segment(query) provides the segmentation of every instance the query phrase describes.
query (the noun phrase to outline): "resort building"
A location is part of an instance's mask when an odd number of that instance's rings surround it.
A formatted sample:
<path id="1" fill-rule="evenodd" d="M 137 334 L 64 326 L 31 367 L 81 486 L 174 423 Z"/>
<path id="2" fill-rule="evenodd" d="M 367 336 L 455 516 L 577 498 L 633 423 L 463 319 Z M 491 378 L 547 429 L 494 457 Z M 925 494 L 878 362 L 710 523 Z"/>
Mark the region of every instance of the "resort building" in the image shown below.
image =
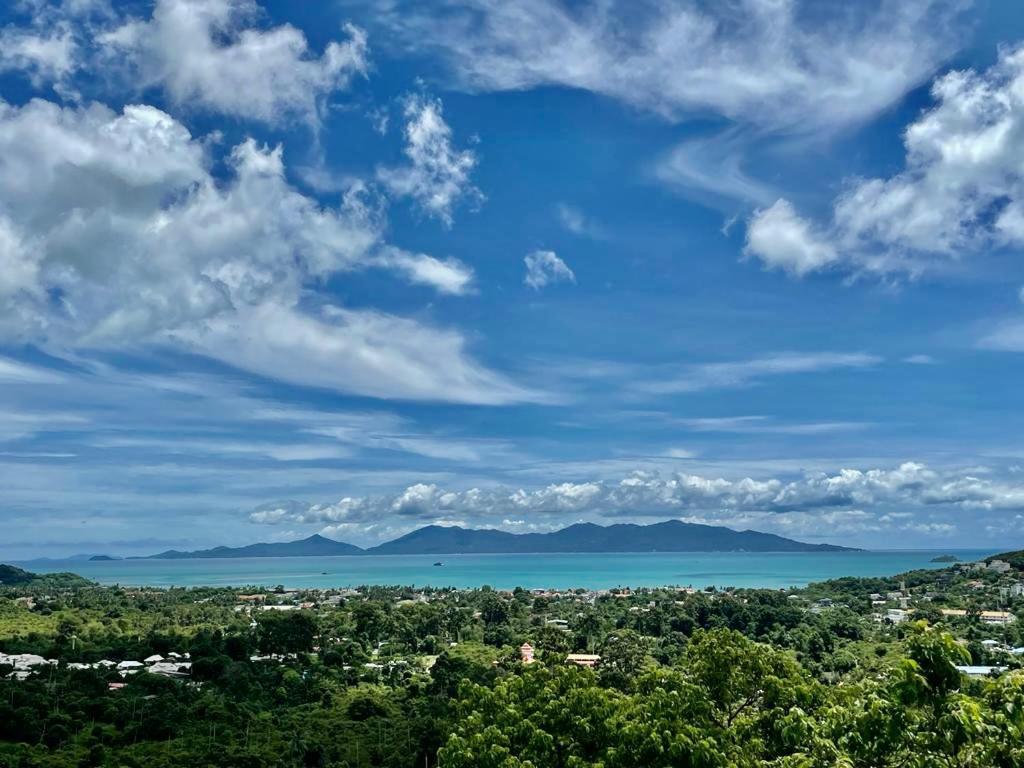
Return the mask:
<path id="1" fill-rule="evenodd" d="M 1009 624 L 1015 620 L 1015 615 L 1007 611 L 996 611 L 988 610 L 978 612 L 978 617 L 983 623 L 997 625 Z M 962 618 L 968 616 L 968 611 L 961 609 L 942 609 L 943 616 L 954 618 Z"/>

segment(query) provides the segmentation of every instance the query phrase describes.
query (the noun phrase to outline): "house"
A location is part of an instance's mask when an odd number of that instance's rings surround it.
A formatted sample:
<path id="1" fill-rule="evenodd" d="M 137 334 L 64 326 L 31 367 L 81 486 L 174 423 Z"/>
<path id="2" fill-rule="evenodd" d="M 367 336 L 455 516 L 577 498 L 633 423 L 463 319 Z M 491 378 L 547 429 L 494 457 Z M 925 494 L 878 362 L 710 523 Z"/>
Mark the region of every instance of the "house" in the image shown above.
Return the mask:
<path id="1" fill-rule="evenodd" d="M 160 662 L 154 664 L 147 669 L 152 674 L 173 678 L 182 678 L 190 676 L 191 662 Z"/>
<path id="2" fill-rule="evenodd" d="M 524 642 L 520 648 L 520 653 L 522 664 L 531 664 L 535 662 L 534 651 L 534 647 L 527 642 Z"/>
<path id="3" fill-rule="evenodd" d="M 566 656 L 566 662 L 575 664 L 580 666 L 593 668 L 601 659 L 600 655 L 594 654 L 589 654 L 571 653 Z"/>
<path id="4" fill-rule="evenodd" d="M 165 661 L 164 658 L 161 654 L 154 654 L 143 660 L 146 665 L 150 665 Z"/>
<path id="5" fill-rule="evenodd" d="M 39 666 L 50 665 L 56 665 L 58 661 L 47 659 L 38 655 L 26 653 L 22 654 L 4 654 L 0 653 L 0 664 L 9 665 L 13 667 L 16 673 L 26 673 Z"/>
<path id="6" fill-rule="evenodd" d="M 142 662 L 129 660 L 119 662 L 116 667 L 119 673 L 122 677 L 130 674 L 134 674 L 143 669 L 145 665 Z"/>
<path id="7" fill-rule="evenodd" d="M 969 677 L 976 678 L 983 678 L 995 674 L 1000 674 L 1008 668 L 1004 666 L 959 665 L 955 668 L 963 674 Z"/>
<path id="8" fill-rule="evenodd" d="M 895 624 L 902 623 L 906 621 L 909 615 L 908 611 L 901 609 L 889 609 L 886 613 L 885 618 Z"/>
<path id="9" fill-rule="evenodd" d="M 987 567 L 988 570 L 996 571 L 998 573 L 1008 573 L 1011 569 L 1011 565 L 1005 561 L 996 559 L 988 562 Z"/>

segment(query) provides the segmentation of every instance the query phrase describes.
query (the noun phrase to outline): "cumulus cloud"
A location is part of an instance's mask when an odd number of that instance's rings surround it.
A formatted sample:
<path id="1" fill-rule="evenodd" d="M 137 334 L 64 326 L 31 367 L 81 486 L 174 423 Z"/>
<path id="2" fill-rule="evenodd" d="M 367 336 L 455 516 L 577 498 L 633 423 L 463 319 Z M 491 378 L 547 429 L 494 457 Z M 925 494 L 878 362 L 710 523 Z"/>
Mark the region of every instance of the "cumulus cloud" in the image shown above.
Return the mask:
<path id="1" fill-rule="evenodd" d="M 745 252 L 758 258 L 769 268 L 778 268 L 799 276 L 828 267 L 839 259 L 839 251 L 828 235 L 816 231 L 811 223 L 797 214 L 791 203 L 784 199 L 780 199 L 767 208 L 756 210 L 749 223 Z"/>
<path id="2" fill-rule="evenodd" d="M 110 58 L 128 62 L 132 78 L 138 78 L 142 86 L 163 88 L 174 103 L 184 106 L 198 106 L 209 111 L 276 124 L 294 118 L 316 123 L 319 102 L 333 91 L 346 87 L 352 78 L 366 71 L 367 44 L 364 32 L 351 25 L 345 27 L 348 40 L 329 43 L 321 56 L 312 55 L 303 32 L 287 24 L 265 30 L 251 25 L 260 15 L 260 7 L 251 0 L 157 0 L 150 20 L 133 18 L 97 38 Z"/>
<path id="3" fill-rule="evenodd" d="M 748 226 L 747 252 L 771 265 L 801 275 L 842 263 L 849 271 L 916 274 L 986 250 L 1024 245 L 1024 88 L 1024 46 L 1001 48 L 997 62 L 985 71 L 955 70 L 935 80 L 931 90 L 935 105 L 907 127 L 904 134 L 905 169 L 889 178 L 851 179 L 833 204 L 831 222 L 819 228 L 800 216 L 785 199 L 755 213 Z"/>
<path id="4" fill-rule="evenodd" d="M 889 512 L 911 508 L 919 510 L 1011 511 L 1024 509 L 1024 486 L 969 471 L 936 471 L 921 463 L 907 462 L 890 469 L 842 469 L 833 473 L 811 473 L 795 479 L 706 477 L 682 472 L 666 475 L 640 471 L 615 481 L 564 482 L 532 490 L 498 487 L 450 491 L 432 483 L 417 483 L 393 495 L 346 497 L 337 502 L 274 510 L 271 514 L 261 507 L 249 515 L 253 523 L 350 524 L 374 522 L 417 524 L 458 519 L 475 525 L 502 526 L 506 520 L 553 521 L 586 518 L 649 518 L 678 517 L 729 522 L 783 515 L 783 519 L 824 522 L 846 518 L 879 520 Z M 923 520 L 908 516 L 906 525 L 921 524 Z M 885 523 L 898 519 L 900 512 L 880 522 Z"/>
<path id="5" fill-rule="evenodd" d="M 847 125 L 877 114 L 930 74 L 934 67 L 955 49 L 955 22 L 960 3 L 950 0 L 886 0 L 858 5 L 824 23 L 808 1 L 744 0 L 731 3 L 595 1 L 573 4 L 547 0 L 445 2 L 441 14 L 435 5 L 400 1 L 391 4 L 392 14 L 376 14 L 384 25 L 410 48 L 438 53 L 448 62 L 458 85 L 468 90 L 518 90 L 543 86 L 565 86 L 592 91 L 675 120 L 707 110 L 774 129 L 806 129 Z"/>
<path id="6" fill-rule="evenodd" d="M 394 196 L 412 198 L 424 212 L 450 226 L 452 222 L 454 208 L 461 201 L 478 202 L 483 199 L 482 193 L 471 183 L 471 174 L 477 163 L 477 156 L 472 150 L 458 149 L 453 145 L 451 128 L 444 119 L 442 101 L 419 95 L 407 97 L 404 107 L 405 127 L 404 131 L 405 143 L 404 153 L 409 162 L 403 166 L 378 169 L 378 178 Z"/>
<path id="7" fill-rule="evenodd" d="M 36 87 L 48 82 L 59 83 L 67 78 L 77 67 L 76 55 L 78 46 L 69 25 L 61 24 L 49 30 L 26 29 L 9 26 L 0 31 L 0 70 L 20 70 L 26 72 Z"/>
<path id="8" fill-rule="evenodd" d="M 0 101 L 0 262 L 9 267 L 0 274 L 0 333 L 5 339 L 42 343 L 53 349 L 170 343 L 266 376 L 365 395 L 498 403 L 530 396 L 471 360 L 460 334 L 387 314 L 321 305 L 308 289 L 332 274 L 378 265 L 447 293 L 464 293 L 472 273 L 463 265 L 381 247 L 381 219 L 359 183 L 351 186 L 337 207 L 326 207 L 287 183 L 282 149 L 245 140 L 227 153 L 228 178 L 214 178 L 210 144 L 192 136 L 182 124 L 156 107 L 129 105 L 120 114 L 98 104 L 73 109 L 37 99 L 19 108 Z"/>
<path id="9" fill-rule="evenodd" d="M 539 290 L 549 285 L 561 282 L 575 283 L 575 274 L 562 259 L 557 256 L 555 252 L 546 250 L 537 250 L 524 257 L 526 272 L 524 283 L 535 290 Z"/>

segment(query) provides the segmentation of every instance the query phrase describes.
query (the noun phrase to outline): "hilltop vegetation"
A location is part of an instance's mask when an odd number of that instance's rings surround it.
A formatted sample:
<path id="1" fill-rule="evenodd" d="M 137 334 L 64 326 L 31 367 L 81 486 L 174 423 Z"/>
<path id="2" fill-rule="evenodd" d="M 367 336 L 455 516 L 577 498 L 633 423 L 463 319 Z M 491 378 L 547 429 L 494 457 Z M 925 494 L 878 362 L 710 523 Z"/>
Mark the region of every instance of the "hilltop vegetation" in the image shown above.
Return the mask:
<path id="1" fill-rule="evenodd" d="M 0 588 L 9 587 L 17 587 L 25 589 L 66 589 L 87 586 L 92 582 L 72 573 L 35 574 L 7 564 L 0 564 Z"/>
<path id="2" fill-rule="evenodd" d="M 123 589 L 83 583 L 38 590 L 30 573 L 24 586 L 0 586 L 0 654 L 38 654 L 37 666 L 16 668 L 16 656 L 0 656 L 0 767 L 296 766 L 504 768 L 835 767 L 1024 766 L 1024 657 L 1009 650 L 1024 647 L 1024 629 L 1018 621 L 984 624 L 980 611 L 1000 606 L 1024 614 L 1024 597 L 1011 595 L 1022 574 L 967 566 L 877 579 L 840 579 L 793 591 L 652 589 L 633 592 L 447 590 L 371 587 L 354 590 Z M 166 678 L 141 662 L 154 654 L 189 659 L 187 671 Z M 1006 668 L 988 678 L 967 678 L 956 667 L 970 663 Z M 574 652 L 600 657 L 591 669 L 566 662 Z M 518 646 L 528 641 L 537 661 L 524 665 Z M 98 664 L 136 660 L 137 673 Z"/>

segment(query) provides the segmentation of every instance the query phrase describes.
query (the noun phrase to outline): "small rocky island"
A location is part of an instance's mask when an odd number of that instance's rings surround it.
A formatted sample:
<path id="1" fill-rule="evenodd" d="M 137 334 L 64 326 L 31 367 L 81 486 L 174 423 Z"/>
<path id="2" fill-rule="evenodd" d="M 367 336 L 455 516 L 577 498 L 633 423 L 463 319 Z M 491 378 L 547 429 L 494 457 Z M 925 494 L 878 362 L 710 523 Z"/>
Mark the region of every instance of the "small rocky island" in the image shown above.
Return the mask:
<path id="1" fill-rule="evenodd" d="M 957 556 L 948 554 L 935 557 L 930 560 L 931 563 L 953 563 L 960 562 L 960 560 Z"/>

